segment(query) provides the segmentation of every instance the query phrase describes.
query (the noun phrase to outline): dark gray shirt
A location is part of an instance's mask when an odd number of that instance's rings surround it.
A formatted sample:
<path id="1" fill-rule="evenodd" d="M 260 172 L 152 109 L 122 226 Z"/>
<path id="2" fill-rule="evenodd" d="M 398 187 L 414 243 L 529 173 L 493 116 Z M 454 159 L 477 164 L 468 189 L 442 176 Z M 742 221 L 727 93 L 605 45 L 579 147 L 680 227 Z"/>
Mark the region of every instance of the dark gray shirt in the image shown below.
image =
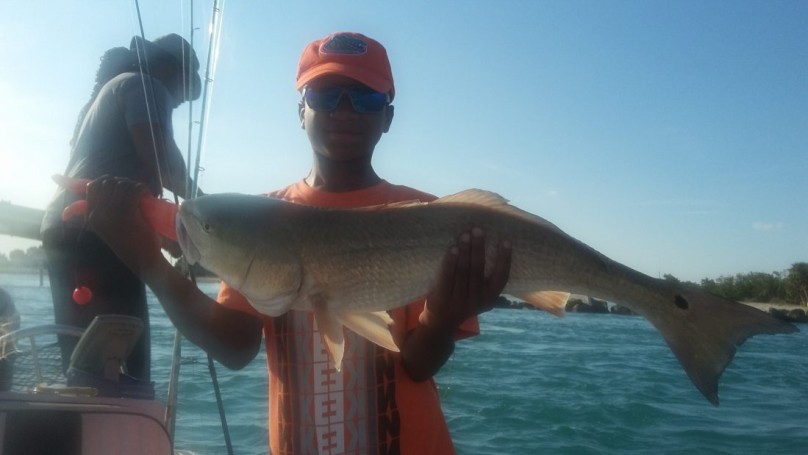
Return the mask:
<path id="1" fill-rule="evenodd" d="M 172 119 L 172 100 L 169 91 L 162 83 L 146 74 L 134 73 L 124 73 L 115 77 L 102 87 L 83 120 L 64 175 L 73 178 L 93 179 L 103 175 L 127 177 L 147 184 L 154 194 L 158 194 L 161 190 L 158 174 L 139 157 L 129 133 L 129 127 L 141 123 L 149 123 L 161 125 L 167 139 L 173 136 Z M 69 204 L 84 197 L 59 189 L 47 207 L 41 228 L 42 232 L 61 223 L 61 212 Z M 167 161 L 162 157 L 157 157 L 162 164 Z M 77 219 L 70 222 L 80 224 L 82 220 Z"/>

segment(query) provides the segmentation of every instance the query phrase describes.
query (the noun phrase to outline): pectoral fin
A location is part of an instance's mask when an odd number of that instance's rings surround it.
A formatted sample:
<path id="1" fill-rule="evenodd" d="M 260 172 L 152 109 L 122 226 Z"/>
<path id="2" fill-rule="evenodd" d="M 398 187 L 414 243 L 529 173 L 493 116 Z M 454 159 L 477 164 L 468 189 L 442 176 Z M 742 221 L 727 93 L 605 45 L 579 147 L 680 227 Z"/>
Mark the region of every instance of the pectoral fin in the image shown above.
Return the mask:
<path id="1" fill-rule="evenodd" d="M 390 326 L 393 322 L 389 315 L 383 311 L 369 313 L 342 313 L 337 316 L 343 324 L 356 333 L 365 338 L 382 347 L 394 352 L 400 352 L 392 337 L 390 330 Z"/>
<path id="2" fill-rule="evenodd" d="M 341 371 L 341 365 L 344 353 L 344 343 L 343 324 L 334 314 L 329 311 L 325 302 L 312 302 L 313 312 L 316 324 L 324 344 L 328 352 L 334 367 L 337 371 Z"/>
<path id="3" fill-rule="evenodd" d="M 565 313 L 565 307 L 570 295 L 568 292 L 546 291 L 542 291 L 518 296 L 518 297 L 526 301 L 535 307 L 549 312 L 557 316 L 563 316 Z"/>
<path id="4" fill-rule="evenodd" d="M 257 310 L 260 313 L 267 316 L 274 317 L 278 316 L 288 311 L 291 307 L 298 292 L 294 291 L 276 295 L 271 297 L 253 297 L 245 292 L 242 292 L 247 298 L 251 306 Z"/>

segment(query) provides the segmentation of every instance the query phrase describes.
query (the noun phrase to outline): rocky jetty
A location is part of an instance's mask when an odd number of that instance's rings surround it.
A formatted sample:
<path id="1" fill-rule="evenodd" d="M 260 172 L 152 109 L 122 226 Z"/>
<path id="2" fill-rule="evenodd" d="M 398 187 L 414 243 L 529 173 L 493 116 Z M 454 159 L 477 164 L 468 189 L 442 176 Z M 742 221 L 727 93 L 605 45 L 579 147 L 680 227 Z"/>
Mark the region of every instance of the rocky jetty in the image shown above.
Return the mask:
<path id="1" fill-rule="evenodd" d="M 609 306 L 606 301 L 597 299 L 591 297 L 580 295 L 571 295 L 566 305 L 565 309 L 567 312 L 586 313 L 596 313 L 601 314 L 610 313 Z"/>
<path id="2" fill-rule="evenodd" d="M 808 315 L 804 308 L 796 308 L 790 309 L 773 307 L 769 309 L 769 313 L 778 318 L 785 321 L 795 323 L 808 323 Z"/>
<path id="3" fill-rule="evenodd" d="M 583 295 L 572 294 L 566 304 L 565 311 L 572 313 L 582 313 L 628 315 L 637 315 L 633 311 L 624 306 Z M 808 323 L 808 309 L 794 305 L 758 303 L 742 302 L 746 304 L 752 306 L 769 313 L 781 320 L 794 323 Z M 537 310 L 533 306 L 526 302 L 519 300 L 511 300 L 501 295 L 494 307 L 500 308 Z"/>
<path id="4" fill-rule="evenodd" d="M 566 312 L 583 313 L 608 314 L 629 315 L 636 315 L 632 311 L 625 307 L 608 303 L 607 301 L 593 298 L 588 296 L 572 294 L 567 302 L 565 309 Z M 511 300 L 504 296 L 500 296 L 494 306 L 496 308 L 517 309 L 539 310 L 527 302 L 520 300 Z"/>

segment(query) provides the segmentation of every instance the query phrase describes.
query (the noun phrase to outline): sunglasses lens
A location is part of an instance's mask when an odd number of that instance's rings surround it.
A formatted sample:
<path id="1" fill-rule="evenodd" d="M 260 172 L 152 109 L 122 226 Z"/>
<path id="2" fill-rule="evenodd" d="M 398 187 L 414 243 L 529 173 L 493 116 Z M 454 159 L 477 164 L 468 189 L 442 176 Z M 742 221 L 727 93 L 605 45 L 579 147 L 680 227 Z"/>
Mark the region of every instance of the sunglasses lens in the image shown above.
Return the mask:
<path id="1" fill-rule="evenodd" d="M 305 100 L 309 107 L 316 111 L 325 112 L 329 112 L 336 109 L 344 92 L 349 95 L 354 110 L 359 113 L 375 113 L 380 112 L 385 108 L 388 103 L 388 98 L 387 94 L 378 92 L 366 87 L 354 87 L 346 89 L 339 87 L 330 87 L 332 88 L 316 89 L 307 88 L 304 93 Z"/>
<path id="2" fill-rule="evenodd" d="M 384 109 L 388 102 L 387 98 L 387 94 L 378 92 L 367 88 L 352 88 L 349 92 L 352 104 L 355 110 L 360 113 L 373 113 L 380 112 Z"/>
<path id="3" fill-rule="evenodd" d="M 304 94 L 307 104 L 316 111 L 328 112 L 333 111 L 337 107 L 343 91 L 341 87 L 331 87 L 333 88 L 320 89 L 316 90 L 308 88 L 305 90 Z"/>

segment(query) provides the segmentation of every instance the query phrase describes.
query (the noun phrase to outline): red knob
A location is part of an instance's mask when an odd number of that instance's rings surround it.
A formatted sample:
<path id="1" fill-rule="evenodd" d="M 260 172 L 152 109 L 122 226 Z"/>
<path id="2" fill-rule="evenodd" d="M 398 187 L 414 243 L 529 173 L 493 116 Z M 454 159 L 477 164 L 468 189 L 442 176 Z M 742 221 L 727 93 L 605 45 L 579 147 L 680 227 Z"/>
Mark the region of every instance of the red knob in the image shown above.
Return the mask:
<path id="1" fill-rule="evenodd" d="M 93 296 L 92 291 L 88 287 L 84 286 L 80 286 L 75 288 L 72 294 L 72 297 L 75 303 L 79 305 L 85 305 L 89 303 Z"/>

